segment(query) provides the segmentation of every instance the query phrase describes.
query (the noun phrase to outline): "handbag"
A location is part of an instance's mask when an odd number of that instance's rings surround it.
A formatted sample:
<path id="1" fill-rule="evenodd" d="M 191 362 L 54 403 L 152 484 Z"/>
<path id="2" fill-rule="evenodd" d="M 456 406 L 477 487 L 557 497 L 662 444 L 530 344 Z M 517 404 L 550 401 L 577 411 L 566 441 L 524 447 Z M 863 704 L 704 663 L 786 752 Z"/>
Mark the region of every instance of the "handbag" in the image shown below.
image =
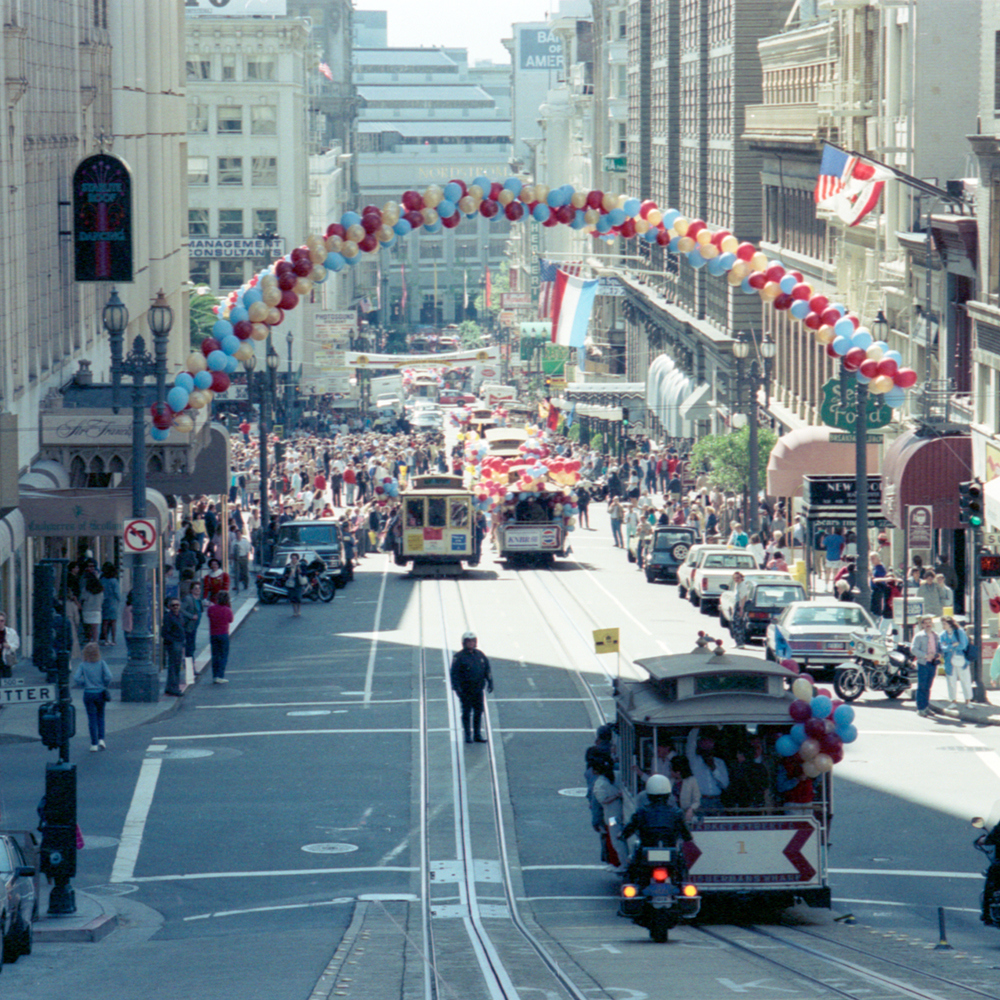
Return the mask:
<path id="1" fill-rule="evenodd" d="M 106 704 L 112 702 L 112 696 L 110 690 L 107 688 L 105 688 L 102 693 L 103 702 Z"/>
<path id="2" fill-rule="evenodd" d="M 18 654 L 13 649 L 5 648 L 2 653 L 2 663 L 4 667 L 13 667 L 18 661 Z"/>

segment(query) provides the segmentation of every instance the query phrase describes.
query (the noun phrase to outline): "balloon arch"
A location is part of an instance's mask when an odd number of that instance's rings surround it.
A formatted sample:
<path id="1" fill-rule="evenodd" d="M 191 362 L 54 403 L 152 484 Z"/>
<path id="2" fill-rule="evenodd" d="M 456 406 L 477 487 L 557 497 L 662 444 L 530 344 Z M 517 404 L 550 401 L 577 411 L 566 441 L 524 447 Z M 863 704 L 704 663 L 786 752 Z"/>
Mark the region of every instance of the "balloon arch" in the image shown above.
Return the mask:
<path id="1" fill-rule="evenodd" d="M 399 202 L 365 206 L 361 213 L 348 211 L 321 236 L 317 234 L 229 294 L 227 303 L 216 309 L 219 317 L 200 352 L 187 357 L 186 370 L 177 375 L 163 406 L 153 406 L 153 437 L 164 441 L 172 428 L 187 433 L 195 424 L 189 411 L 207 406 L 214 394 L 227 391 L 232 373 L 254 350 L 251 340 L 260 341 L 318 284 L 415 232 L 433 233 L 458 227 L 463 219 L 507 217 L 512 223 L 533 220 L 546 227 L 561 225 L 588 232 L 598 239 L 641 240 L 663 246 L 695 268 L 701 268 L 801 321 L 831 357 L 839 358 L 843 368 L 893 408 L 903 405 L 906 390 L 917 384 L 916 372 L 902 365 L 902 356 L 874 337 L 847 307 L 815 292 L 802 274 L 768 258 L 761 250 L 724 229 L 712 230 L 702 219 L 689 220 L 675 209 L 661 210 L 654 202 L 595 190 L 584 192 L 567 185 L 556 188 L 524 184 L 515 176 L 498 183 L 480 175 L 469 185 L 460 180 L 404 192 Z"/>

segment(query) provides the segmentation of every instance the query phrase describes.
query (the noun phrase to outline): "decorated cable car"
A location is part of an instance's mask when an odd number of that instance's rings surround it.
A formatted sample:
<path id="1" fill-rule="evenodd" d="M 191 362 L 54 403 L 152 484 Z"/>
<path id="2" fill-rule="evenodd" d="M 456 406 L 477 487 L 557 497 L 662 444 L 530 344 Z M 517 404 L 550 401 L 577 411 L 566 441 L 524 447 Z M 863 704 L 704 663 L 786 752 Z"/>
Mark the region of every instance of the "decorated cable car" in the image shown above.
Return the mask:
<path id="1" fill-rule="evenodd" d="M 764 661 L 729 650 L 703 635 L 692 652 L 635 661 L 649 676 L 644 680 L 619 679 L 615 687 L 622 788 L 627 812 L 634 809 L 648 779 L 654 772 L 670 776 L 679 805 L 686 810 L 693 843 L 684 845 L 689 878 L 704 899 L 746 902 L 760 910 L 779 910 L 800 901 L 814 907 L 829 907 L 828 856 L 833 800 L 832 768 L 843 756 L 843 745 L 857 739 L 850 705 L 835 706 L 828 694 L 814 690 L 807 677 L 797 677 L 791 693 L 786 685 L 795 664 Z M 688 797 L 695 794 L 690 779 L 696 780 L 700 805 L 694 809 Z"/>
<path id="2" fill-rule="evenodd" d="M 402 506 L 399 544 L 396 549 L 395 560 L 397 565 L 409 564 L 413 575 L 456 575 L 462 572 L 463 565 L 474 566 L 479 564 L 481 541 L 477 537 L 473 494 L 464 485 L 462 477 L 443 474 L 429 474 L 412 477 L 401 497 Z"/>

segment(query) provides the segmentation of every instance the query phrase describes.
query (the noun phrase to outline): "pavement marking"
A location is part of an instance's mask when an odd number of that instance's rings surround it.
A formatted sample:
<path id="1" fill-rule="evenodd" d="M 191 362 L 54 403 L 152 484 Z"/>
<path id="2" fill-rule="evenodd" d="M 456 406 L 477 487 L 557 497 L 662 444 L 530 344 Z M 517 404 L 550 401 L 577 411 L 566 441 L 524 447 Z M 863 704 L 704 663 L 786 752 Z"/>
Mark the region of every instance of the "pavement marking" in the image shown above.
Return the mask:
<path id="1" fill-rule="evenodd" d="M 963 872 L 950 872 L 907 870 L 873 869 L 831 868 L 827 870 L 832 874 L 872 875 L 891 876 L 939 878 L 971 879 L 982 880 L 982 874 Z"/>
<path id="2" fill-rule="evenodd" d="M 410 873 L 420 870 L 416 867 L 385 866 L 385 867 L 327 868 L 284 870 L 200 873 L 191 873 L 133 878 L 128 881 L 135 883 L 147 883 L 248 878 L 295 877 L 313 875 L 371 873 L 388 872 Z"/>
<path id="3" fill-rule="evenodd" d="M 592 571 L 581 566 L 587 576 L 591 578 L 596 586 L 618 605 L 625 614 L 629 618 L 644 632 L 649 636 L 653 635 L 652 631 L 642 622 L 633 615 L 619 600 L 598 581 Z M 669 653 L 670 651 L 668 647 L 664 647 Z"/>
<path id="4" fill-rule="evenodd" d="M 122 832 L 110 878 L 111 883 L 129 882 L 134 881 L 133 877 L 149 812 L 162 765 L 162 759 L 147 758 L 142 763 Z"/>
<path id="5" fill-rule="evenodd" d="M 956 734 L 956 738 L 958 742 L 966 746 L 984 747 L 990 752 L 977 755 L 978 759 L 988 768 L 1000 777 L 1000 757 L 994 749 L 973 736 Z"/>
<path id="6" fill-rule="evenodd" d="M 385 592 L 388 576 L 388 560 L 384 569 L 379 593 L 375 616 L 374 629 L 371 640 L 371 647 L 365 680 L 363 704 L 367 707 L 372 701 L 372 688 L 375 662 L 378 645 L 378 639 Z"/>
<path id="7" fill-rule="evenodd" d="M 911 908 L 923 906 L 932 909 L 938 909 L 932 904 L 922 904 L 910 902 L 844 898 L 840 897 L 833 897 L 833 902 L 839 904 L 891 906 Z M 981 914 L 980 908 L 950 907 L 945 906 L 943 909 L 950 912 Z"/>
<path id="8" fill-rule="evenodd" d="M 411 734 L 417 731 L 415 727 L 401 728 L 360 728 L 327 729 L 266 730 L 169 736 L 161 737 L 166 741 L 187 741 L 229 739 L 252 737 L 321 735 L 364 735 Z M 496 732 L 503 734 L 547 733 L 556 734 L 593 734 L 593 729 L 589 727 L 572 728 L 568 727 L 552 728 L 507 728 L 493 727 Z M 424 730 L 429 733 L 442 733 L 451 735 L 453 731 L 449 726 L 432 728 Z"/>
<path id="9" fill-rule="evenodd" d="M 560 864 L 558 865 L 522 865 L 519 870 L 524 871 L 563 870 L 592 870 L 607 871 L 608 867 L 604 864 Z"/>
<path id="10" fill-rule="evenodd" d="M 257 913 L 271 912 L 349 904 L 355 902 L 355 897 L 339 897 L 329 900 L 298 904 L 274 905 L 276 906 L 250 908 L 238 910 L 218 911 L 185 917 L 183 921 L 188 922 Z"/>
<path id="11" fill-rule="evenodd" d="M 353 707 L 357 706 L 357 701 L 319 700 L 309 701 L 243 703 L 220 705 L 197 705 L 196 710 L 215 711 L 227 711 L 235 709 L 273 708 L 311 707 L 326 706 L 339 706 L 344 705 Z M 413 703 L 416 699 L 409 698 L 405 699 L 389 699 L 371 702 L 378 705 L 407 704 Z M 344 692 L 349 695 L 352 692 Z M 360 696 L 363 692 L 357 692 Z M 446 699 L 438 699 L 442 702 Z"/>

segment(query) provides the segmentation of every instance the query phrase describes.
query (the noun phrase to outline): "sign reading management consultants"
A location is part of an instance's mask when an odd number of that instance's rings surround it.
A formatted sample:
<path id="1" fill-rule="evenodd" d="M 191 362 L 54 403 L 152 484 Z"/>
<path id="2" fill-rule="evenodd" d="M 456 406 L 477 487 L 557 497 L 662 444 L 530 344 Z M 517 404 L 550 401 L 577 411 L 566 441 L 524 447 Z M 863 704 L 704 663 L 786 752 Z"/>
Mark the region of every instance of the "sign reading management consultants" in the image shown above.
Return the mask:
<path id="1" fill-rule="evenodd" d="M 186 15 L 233 16 L 245 17 L 254 16 L 274 16 L 283 17 L 287 15 L 287 0 L 185 0 L 185 11 Z"/>
<path id="2" fill-rule="evenodd" d="M 189 257 L 194 258 L 279 258 L 285 255 L 285 238 L 276 238 L 269 240 L 254 238 L 200 238 L 196 237 L 189 240 Z"/>
<path id="3" fill-rule="evenodd" d="M 105 152 L 84 158 L 78 165 L 73 175 L 73 235 L 75 262 L 75 281 L 80 282 L 109 281 L 127 283 L 133 281 L 133 220 L 131 174 L 126 162 Z"/>

